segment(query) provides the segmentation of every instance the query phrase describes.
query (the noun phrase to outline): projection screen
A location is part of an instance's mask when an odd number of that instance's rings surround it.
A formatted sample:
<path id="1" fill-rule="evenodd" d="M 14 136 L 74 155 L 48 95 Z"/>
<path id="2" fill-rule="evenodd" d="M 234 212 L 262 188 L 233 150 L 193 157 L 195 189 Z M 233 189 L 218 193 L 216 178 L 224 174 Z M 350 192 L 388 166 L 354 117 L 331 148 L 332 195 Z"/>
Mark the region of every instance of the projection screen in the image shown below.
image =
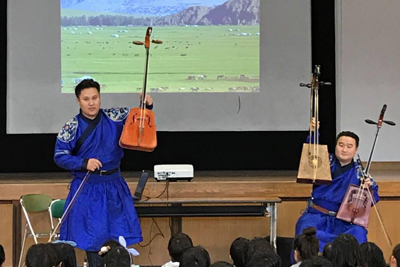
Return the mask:
<path id="1" fill-rule="evenodd" d="M 145 49 L 130 43 L 135 40 L 143 40 L 147 26 L 153 26 L 154 38 L 166 39 L 162 45 L 151 44 L 149 61 L 148 92 L 154 97 L 157 128 L 161 131 L 277 131 L 306 130 L 308 125 L 309 91 L 298 86 L 300 82 L 309 82 L 311 69 L 311 29 L 309 0 L 276 1 L 272 0 L 216 0 L 202 1 L 202 8 L 189 1 L 152 1 L 162 2 L 171 9 L 179 3 L 186 3 L 187 9 L 159 14 L 148 20 L 142 19 L 142 26 L 134 25 L 131 21 L 117 26 L 98 24 L 85 25 L 90 16 L 100 15 L 92 10 L 87 10 L 84 25 L 61 25 L 63 12 L 59 1 L 39 0 L 28 1 L 15 0 L 8 1 L 7 22 L 8 31 L 7 40 L 7 133 L 57 133 L 66 121 L 78 113 L 79 109 L 72 88 L 84 77 L 94 78 L 101 84 L 102 107 L 139 106 L 138 90 L 143 86 Z M 204 11 L 203 16 L 192 22 L 188 19 L 182 24 L 173 23 L 176 14 L 191 9 Z M 259 21 L 235 17 L 231 14 L 252 14 L 259 5 Z M 80 3 L 79 7 L 84 9 L 87 1 L 74 1 Z M 107 77 L 108 72 L 117 74 L 112 80 Z M 144 14 L 129 14 L 137 20 Z M 74 50 L 83 48 L 81 58 Z M 186 31 L 196 31 L 196 34 L 182 34 Z M 221 20 L 218 14 L 224 14 Z M 216 58 L 223 54 L 225 58 Z M 103 4 L 109 1 L 98 1 Z"/>

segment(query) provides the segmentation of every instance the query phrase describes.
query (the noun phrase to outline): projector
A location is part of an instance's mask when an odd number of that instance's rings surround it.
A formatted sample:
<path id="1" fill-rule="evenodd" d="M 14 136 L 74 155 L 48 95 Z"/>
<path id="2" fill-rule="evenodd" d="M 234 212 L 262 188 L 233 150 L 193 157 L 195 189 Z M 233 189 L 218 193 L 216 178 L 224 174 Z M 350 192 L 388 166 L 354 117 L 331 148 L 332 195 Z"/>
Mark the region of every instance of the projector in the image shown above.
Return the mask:
<path id="1" fill-rule="evenodd" d="M 155 165 L 154 168 L 154 176 L 157 181 L 163 181 L 168 180 L 173 181 L 184 180 L 191 181 L 191 180 L 194 176 L 194 170 L 193 165 L 187 164 L 179 164 L 177 165 Z"/>

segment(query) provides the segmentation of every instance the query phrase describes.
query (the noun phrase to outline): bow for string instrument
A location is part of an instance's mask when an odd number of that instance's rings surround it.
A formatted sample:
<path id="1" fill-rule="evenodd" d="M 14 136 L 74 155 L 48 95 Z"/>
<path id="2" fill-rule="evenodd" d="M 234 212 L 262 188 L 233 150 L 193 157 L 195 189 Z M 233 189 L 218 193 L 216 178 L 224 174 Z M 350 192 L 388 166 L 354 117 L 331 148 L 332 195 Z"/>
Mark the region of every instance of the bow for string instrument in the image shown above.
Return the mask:
<path id="1" fill-rule="evenodd" d="M 388 234 L 379 211 L 376 206 L 376 202 L 370 189 L 365 184 L 365 180 L 371 177 L 369 173 L 373 154 L 375 149 L 379 132 L 383 122 L 391 126 L 395 126 L 395 123 L 391 121 L 385 121 L 383 119 L 387 106 L 385 103 L 381 111 L 378 122 L 375 122 L 369 119 L 365 120 L 368 124 L 373 124 L 377 125 L 377 130 L 373 144 L 365 170 L 359 156 L 357 160 L 359 177 L 361 181 L 359 186 L 352 184 L 350 184 L 344 197 L 336 217 L 339 219 L 359 225 L 364 227 L 368 226 L 370 212 L 371 206 L 373 206 L 380 224 L 384 233 L 387 242 L 390 247 L 392 247 L 392 242 Z"/>
<path id="2" fill-rule="evenodd" d="M 157 140 L 155 120 L 155 116 L 153 111 L 146 109 L 146 93 L 149 61 L 150 39 L 152 31 L 152 27 L 148 27 L 147 29 L 144 43 L 140 41 L 133 41 L 133 44 L 138 45 L 144 45 L 146 52 L 145 69 L 144 84 L 142 89 L 140 107 L 131 109 L 126 120 L 119 142 L 121 147 L 128 149 L 150 152 L 154 150 L 157 145 Z M 150 42 L 160 44 L 163 41 L 154 39 Z"/>
<path id="3" fill-rule="evenodd" d="M 77 198 L 80 194 L 83 188 L 90 176 L 91 172 L 92 171 L 88 171 L 80 184 L 77 190 L 71 199 L 71 200 L 68 205 L 65 209 L 62 216 L 56 226 L 51 232 L 49 237 L 48 242 L 50 242 L 54 241 L 53 239 L 55 236 L 58 229 L 66 219 L 72 208 Z"/>
<path id="4" fill-rule="evenodd" d="M 310 138 L 308 143 L 304 143 L 298 172 L 297 181 L 299 183 L 328 184 L 332 181 L 331 176 L 328 151 L 326 145 L 319 145 L 318 127 L 319 117 L 318 115 L 319 111 L 319 87 L 325 85 L 332 85 L 328 82 L 319 81 L 320 71 L 320 66 L 316 65 L 312 76 L 311 83 L 307 84 L 301 83 L 299 87 L 305 87 L 310 88 L 310 122 L 314 117 L 315 121 L 312 130 L 310 126 L 309 134 Z"/>

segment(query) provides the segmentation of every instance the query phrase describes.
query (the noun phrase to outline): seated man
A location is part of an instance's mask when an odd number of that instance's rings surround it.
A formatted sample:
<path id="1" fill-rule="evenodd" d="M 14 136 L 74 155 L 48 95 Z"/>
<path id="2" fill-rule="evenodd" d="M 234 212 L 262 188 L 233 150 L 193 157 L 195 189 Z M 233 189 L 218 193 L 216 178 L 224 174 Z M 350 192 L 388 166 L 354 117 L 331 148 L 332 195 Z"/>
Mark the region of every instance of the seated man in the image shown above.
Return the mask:
<path id="1" fill-rule="evenodd" d="M 349 185 L 352 184 L 359 185 L 361 181 L 361 176 L 358 170 L 358 165 L 353 159 L 357 152 L 359 143 L 359 138 L 354 132 L 342 132 L 337 136 L 336 143 L 335 154 L 330 154 L 329 158 L 332 177 L 332 182 L 328 185 L 313 185 L 312 195 L 306 210 L 299 219 L 296 225 L 296 236 L 300 234 L 305 228 L 312 226 L 316 227 L 321 252 L 326 244 L 333 241 L 338 236 L 344 233 L 354 235 L 360 244 L 367 241 L 367 231 L 364 227 L 347 222 L 336 218 L 336 214 L 343 200 Z M 378 185 L 374 182 L 372 178 L 366 178 L 365 183 L 372 191 L 375 200 L 377 203 L 379 199 L 378 190 Z M 314 128 L 315 121 L 313 118 L 310 123 L 310 129 Z"/>

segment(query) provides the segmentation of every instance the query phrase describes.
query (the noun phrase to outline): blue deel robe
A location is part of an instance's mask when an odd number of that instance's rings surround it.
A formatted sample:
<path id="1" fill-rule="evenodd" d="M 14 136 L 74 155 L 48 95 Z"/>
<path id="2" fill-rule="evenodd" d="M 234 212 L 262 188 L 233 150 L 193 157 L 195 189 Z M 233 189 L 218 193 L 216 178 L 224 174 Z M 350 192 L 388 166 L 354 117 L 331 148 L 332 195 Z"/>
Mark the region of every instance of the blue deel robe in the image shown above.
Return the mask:
<path id="1" fill-rule="evenodd" d="M 118 168 L 118 171 L 110 175 L 99 175 L 92 173 L 83 188 L 60 230 L 60 239 L 75 241 L 80 249 L 88 251 L 99 251 L 103 243 L 110 239 L 117 240 L 121 234 L 126 240 L 128 246 L 142 241 L 142 236 L 140 224 L 133 202 L 133 198 L 125 181 L 121 176 L 119 170 L 120 162 L 124 154 L 122 149 L 119 145 L 119 139 L 126 119 L 129 112 L 129 108 L 112 108 L 108 109 L 100 109 L 97 117 L 93 120 L 88 119 L 81 112 L 65 124 L 58 135 L 55 147 L 54 159 L 57 165 L 64 169 L 71 170 L 73 174 L 73 179 L 70 185 L 70 191 L 66 201 L 66 208 L 86 174 L 87 159 L 96 157 L 102 164 L 101 170 L 112 170 Z M 76 155 L 72 153 L 77 141 L 87 127 L 96 121 L 98 123 L 82 145 Z"/>
<path id="2" fill-rule="evenodd" d="M 331 153 L 329 157 L 332 176 L 332 182 L 328 185 L 314 185 L 310 201 L 330 211 L 338 212 L 340 206 L 350 184 L 360 185 L 360 181 L 361 175 L 358 171 L 358 164 L 353 161 L 345 166 L 341 166 L 337 158 Z M 306 228 L 312 226 L 316 227 L 317 231 L 316 237 L 319 239 L 320 251 L 321 253 L 326 243 L 333 242 L 338 235 L 345 233 L 353 235 L 357 239 L 360 244 L 367 241 L 367 235 L 368 231 L 364 227 L 347 222 L 321 212 L 308 206 L 305 211 L 299 219 L 296 225 L 296 236 L 300 234 Z M 371 177 L 372 184 L 371 188 L 376 202 L 379 202 L 378 186 Z"/>

